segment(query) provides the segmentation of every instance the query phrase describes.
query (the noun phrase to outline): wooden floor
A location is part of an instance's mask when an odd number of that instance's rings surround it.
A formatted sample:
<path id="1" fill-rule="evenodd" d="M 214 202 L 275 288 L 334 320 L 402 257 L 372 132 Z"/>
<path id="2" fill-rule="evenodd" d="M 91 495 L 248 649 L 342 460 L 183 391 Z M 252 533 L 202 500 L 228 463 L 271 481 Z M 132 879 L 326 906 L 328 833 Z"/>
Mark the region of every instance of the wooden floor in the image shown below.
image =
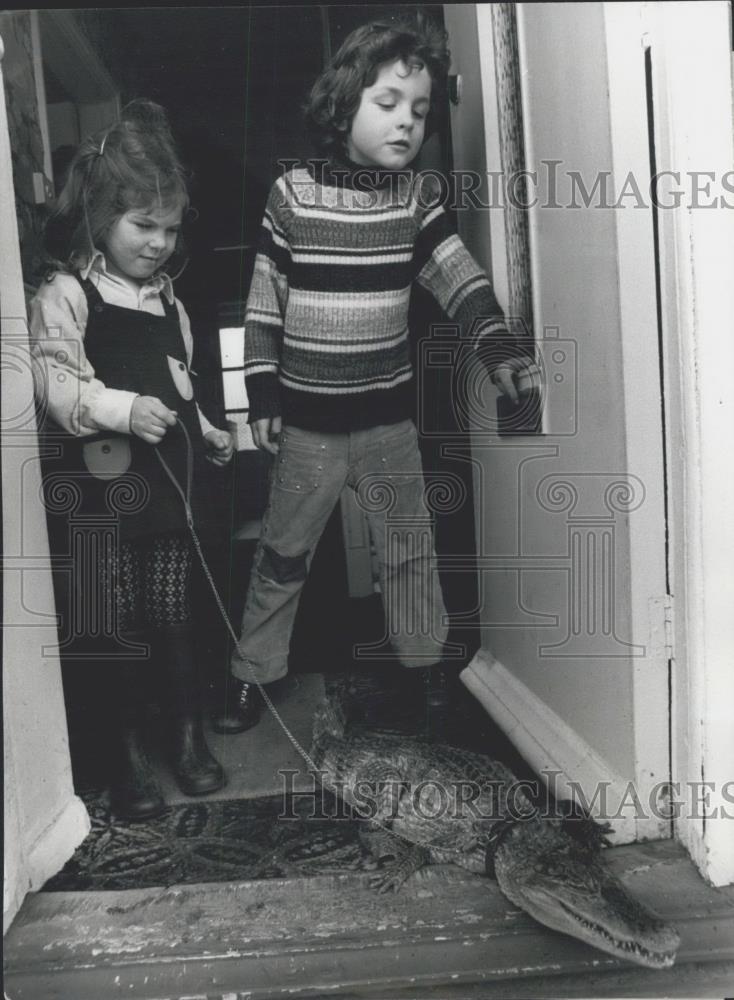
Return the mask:
<path id="1" fill-rule="evenodd" d="M 661 971 L 641 969 L 544 928 L 508 903 L 494 883 L 445 865 L 417 872 L 398 895 L 386 897 L 371 892 L 363 875 L 324 876 L 311 879 L 209 884 L 118 892 L 34 894 L 27 899 L 5 939 L 5 992 L 13 1000 L 104 1000 L 123 996 L 144 1000 L 236 1000 L 280 997 L 426 998 L 615 997 L 723 997 L 734 993 L 734 886 L 716 890 L 705 884 L 680 846 L 670 841 L 608 849 L 608 864 L 636 897 L 677 926 L 682 942 L 675 968 Z"/>

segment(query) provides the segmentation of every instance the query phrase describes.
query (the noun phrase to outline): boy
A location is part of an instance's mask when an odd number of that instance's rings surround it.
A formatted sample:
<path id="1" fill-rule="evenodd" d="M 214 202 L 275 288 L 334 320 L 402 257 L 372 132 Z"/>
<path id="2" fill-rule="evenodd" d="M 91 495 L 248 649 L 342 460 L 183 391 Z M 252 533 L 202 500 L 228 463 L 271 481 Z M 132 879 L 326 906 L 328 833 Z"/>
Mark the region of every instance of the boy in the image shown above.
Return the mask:
<path id="1" fill-rule="evenodd" d="M 314 136 L 327 161 L 287 171 L 273 186 L 266 209 L 245 318 L 245 373 L 254 443 L 275 456 L 270 495 L 243 616 L 240 642 L 231 662 L 237 682 L 239 731 L 256 723 L 259 711 L 256 681 L 267 684 L 285 675 L 292 626 L 314 549 L 345 485 L 356 488 L 379 558 L 381 584 L 390 639 L 404 666 L 421 669 L 439 703 L 446 673 L 441 668 L 446 614 L 435 568 L 433 547 L 419 527 L 426 524 L 421 460 L 413 421 L 407 319 L 411 283 L 415 279 L 432 293 L 449 316 L 466 328 L 481 318 L 474 344 L 500 390 L 518 402 L 513 375 L 529 362 L 506 329 L 502 313 L 487 278 L 450 227 L 444 210 L 408 168 L 419 152 L 439 94 L 444 88 L 450 60 L 444 33 L 434 28 L 369 24 L 351 33 L 312 89 L 306 113 Z"/>

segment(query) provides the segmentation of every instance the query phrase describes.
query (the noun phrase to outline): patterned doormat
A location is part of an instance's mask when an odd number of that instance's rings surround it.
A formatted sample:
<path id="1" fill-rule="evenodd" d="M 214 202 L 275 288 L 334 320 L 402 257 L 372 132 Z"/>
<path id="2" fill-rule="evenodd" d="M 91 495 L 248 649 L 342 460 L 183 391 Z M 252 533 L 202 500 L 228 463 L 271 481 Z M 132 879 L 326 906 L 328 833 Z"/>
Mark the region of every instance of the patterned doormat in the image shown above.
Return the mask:
<path id="1" fill-rule="evenodd" d="M 358 821 L 345 815 L 345 807 L 315 786 L 314 794 L 197 802 L 171 806 L 163 816 L 144 822 L 126 822 L 111 814 L 108 792 L 79 793 L 90 814 L 91 832 L 63 869 L 43 886 L 44 891 L 122 890 L 188 883 L 303 877 L 373 870 L 376 866 L 358 839 Z M 357 728 L 376 728 L 402 732 L 408 737 L 425 731 L 425 703 L 400 675 L 382 676 L 372 673 L 342 675 L 326 679 L 327 694 L 349 697 L 351 725 Z M 511 745 L 501 746 L 487 716 L 468 695 L 457 697 L 453 712 L 454 738 L 447 741 L 502 758 L 520 775 L 523 763 L 511 759 Z"/>
<path id="2" fill-rule="evenodd" d="M 190 883 L 302 877 L 370 870 L 376 866 L 358 840 L 356 821 L 344 817 L 337 802 L 325 794 L 323 799 L 294 798 L 289 805 L 280 795 L 272 798 L 216 801 L 170 807 L 166 814 L 145 822 L 123 822 L 111 815 L 107 793 L 88 793 L 82 796 L 91 818 L 91 832 L 62 871 L 44 884 L 44 891 L 119 890 Z M 315 803 L 319 815 L 313 819 Z"/>

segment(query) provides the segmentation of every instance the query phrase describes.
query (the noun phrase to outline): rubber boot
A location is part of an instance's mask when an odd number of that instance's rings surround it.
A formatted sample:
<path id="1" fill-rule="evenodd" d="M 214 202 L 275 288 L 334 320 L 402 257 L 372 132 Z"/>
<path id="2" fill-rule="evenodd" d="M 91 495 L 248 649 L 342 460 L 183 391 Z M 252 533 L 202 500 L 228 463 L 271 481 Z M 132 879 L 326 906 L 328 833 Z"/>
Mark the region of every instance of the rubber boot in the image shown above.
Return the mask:
<path id="1" fill-rule="evenodd" d="M 195 652 L 193 627 L 188 623 L 163 627 L 157 630 L 161 645 L 161 659 L 165 670 L 164 687 L 170 708 L 170 759 L 176 781 L 183 792 L 192 796 L 209 794 L 223 787 L 226 780 L 223 769 L 210 752 L 205 739 L 202 720 L 203 692 L 201 688 Z"/>
<path id="2" fill-rule="evenodd" d="M 147 820 L 161 815 L 167 807 L 145 747 L 146 694 L 149 679 L 150 663 L 146 661 L 126 661 L 119 664 L 111 663 L 108 668 L 114 676 L 113 704 L 117 712 L 117 724 L 113 744 L 112 772 L 110 786 L 110 800 L 112 811 L 117 817 L 129 820 Z"/>

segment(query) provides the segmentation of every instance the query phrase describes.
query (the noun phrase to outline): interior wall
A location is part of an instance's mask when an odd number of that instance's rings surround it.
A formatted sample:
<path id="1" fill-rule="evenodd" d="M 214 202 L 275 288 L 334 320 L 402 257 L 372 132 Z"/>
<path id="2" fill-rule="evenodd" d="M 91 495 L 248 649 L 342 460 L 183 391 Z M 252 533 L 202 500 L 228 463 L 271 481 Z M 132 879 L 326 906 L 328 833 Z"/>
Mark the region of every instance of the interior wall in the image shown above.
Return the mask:
<path id="1" fill-rule="evenodd" d="M 473 451 L 478 464 L 479 533 L 482 586 L 482 651 L 500 681 L 489 702 L 505 692 L 518 711 L 508 710 L 500 723 L 524 731 L 525 748 L 537 744 L 534 763 L 563 764 L 561 753 L 553 755 L 553 741 L 566 742 L 567 760 L 582 767 L 585 753 L 595 764 L 587 773 L 621 783 L 637 777 L 636 714 L 650 710 L 649 704 L 635 705 L 636 672 L 655 653 L 647 602 L 664 591 L 664 523 L 656 506 L 660 487 L 644 469 L 629 466 L 625 377 L 633 361 L 625 356 L 618 274 L 617 212 L 598 207 L 598 191 L 586 208 L 577 186 L 575 197 L 570 176 L 574 171 L 590 191 L 601 171 L 614 178 L 603 4 L 518 4 L 522 89 L 527 169 L 538 172 L 530 187 L 531 251 L 535 329 L 546 378 L 545 434 L 501 439 L 486 432 L 475 435 Z M 630 529 L 636 516 L 650 527 L 646 543 L 658 575 L 633 608 Z M 482 76 L 494 73 L 489 5 L 475 5 Z M 658 781 L 666 777 L 667 703 L 659 702 L 646 724 L 660 734 Z M 639 316 L 640 336 L 656 338 L 653 297 L 649 314 Z M 657 400 L 652 386 L 647 417 L 654 434 Z M 496 204 L 485 215 L 494 229 L 504 224 Z M 490 128 L 486 135 L 488 163 L 495 159 Z M 485 126 L 498 109 L 485 106 Z M 544 733 L 533 733 L 533 712 Z M 495 399 L 487 394 L 484 405 L 491 412 Z M 448 16 L 466 5 L 446 6 Z M 503 262 L 494 259 L 494 269 L 501 275 Z M 463 164 L 474 165 L 469 153 Z"/>

